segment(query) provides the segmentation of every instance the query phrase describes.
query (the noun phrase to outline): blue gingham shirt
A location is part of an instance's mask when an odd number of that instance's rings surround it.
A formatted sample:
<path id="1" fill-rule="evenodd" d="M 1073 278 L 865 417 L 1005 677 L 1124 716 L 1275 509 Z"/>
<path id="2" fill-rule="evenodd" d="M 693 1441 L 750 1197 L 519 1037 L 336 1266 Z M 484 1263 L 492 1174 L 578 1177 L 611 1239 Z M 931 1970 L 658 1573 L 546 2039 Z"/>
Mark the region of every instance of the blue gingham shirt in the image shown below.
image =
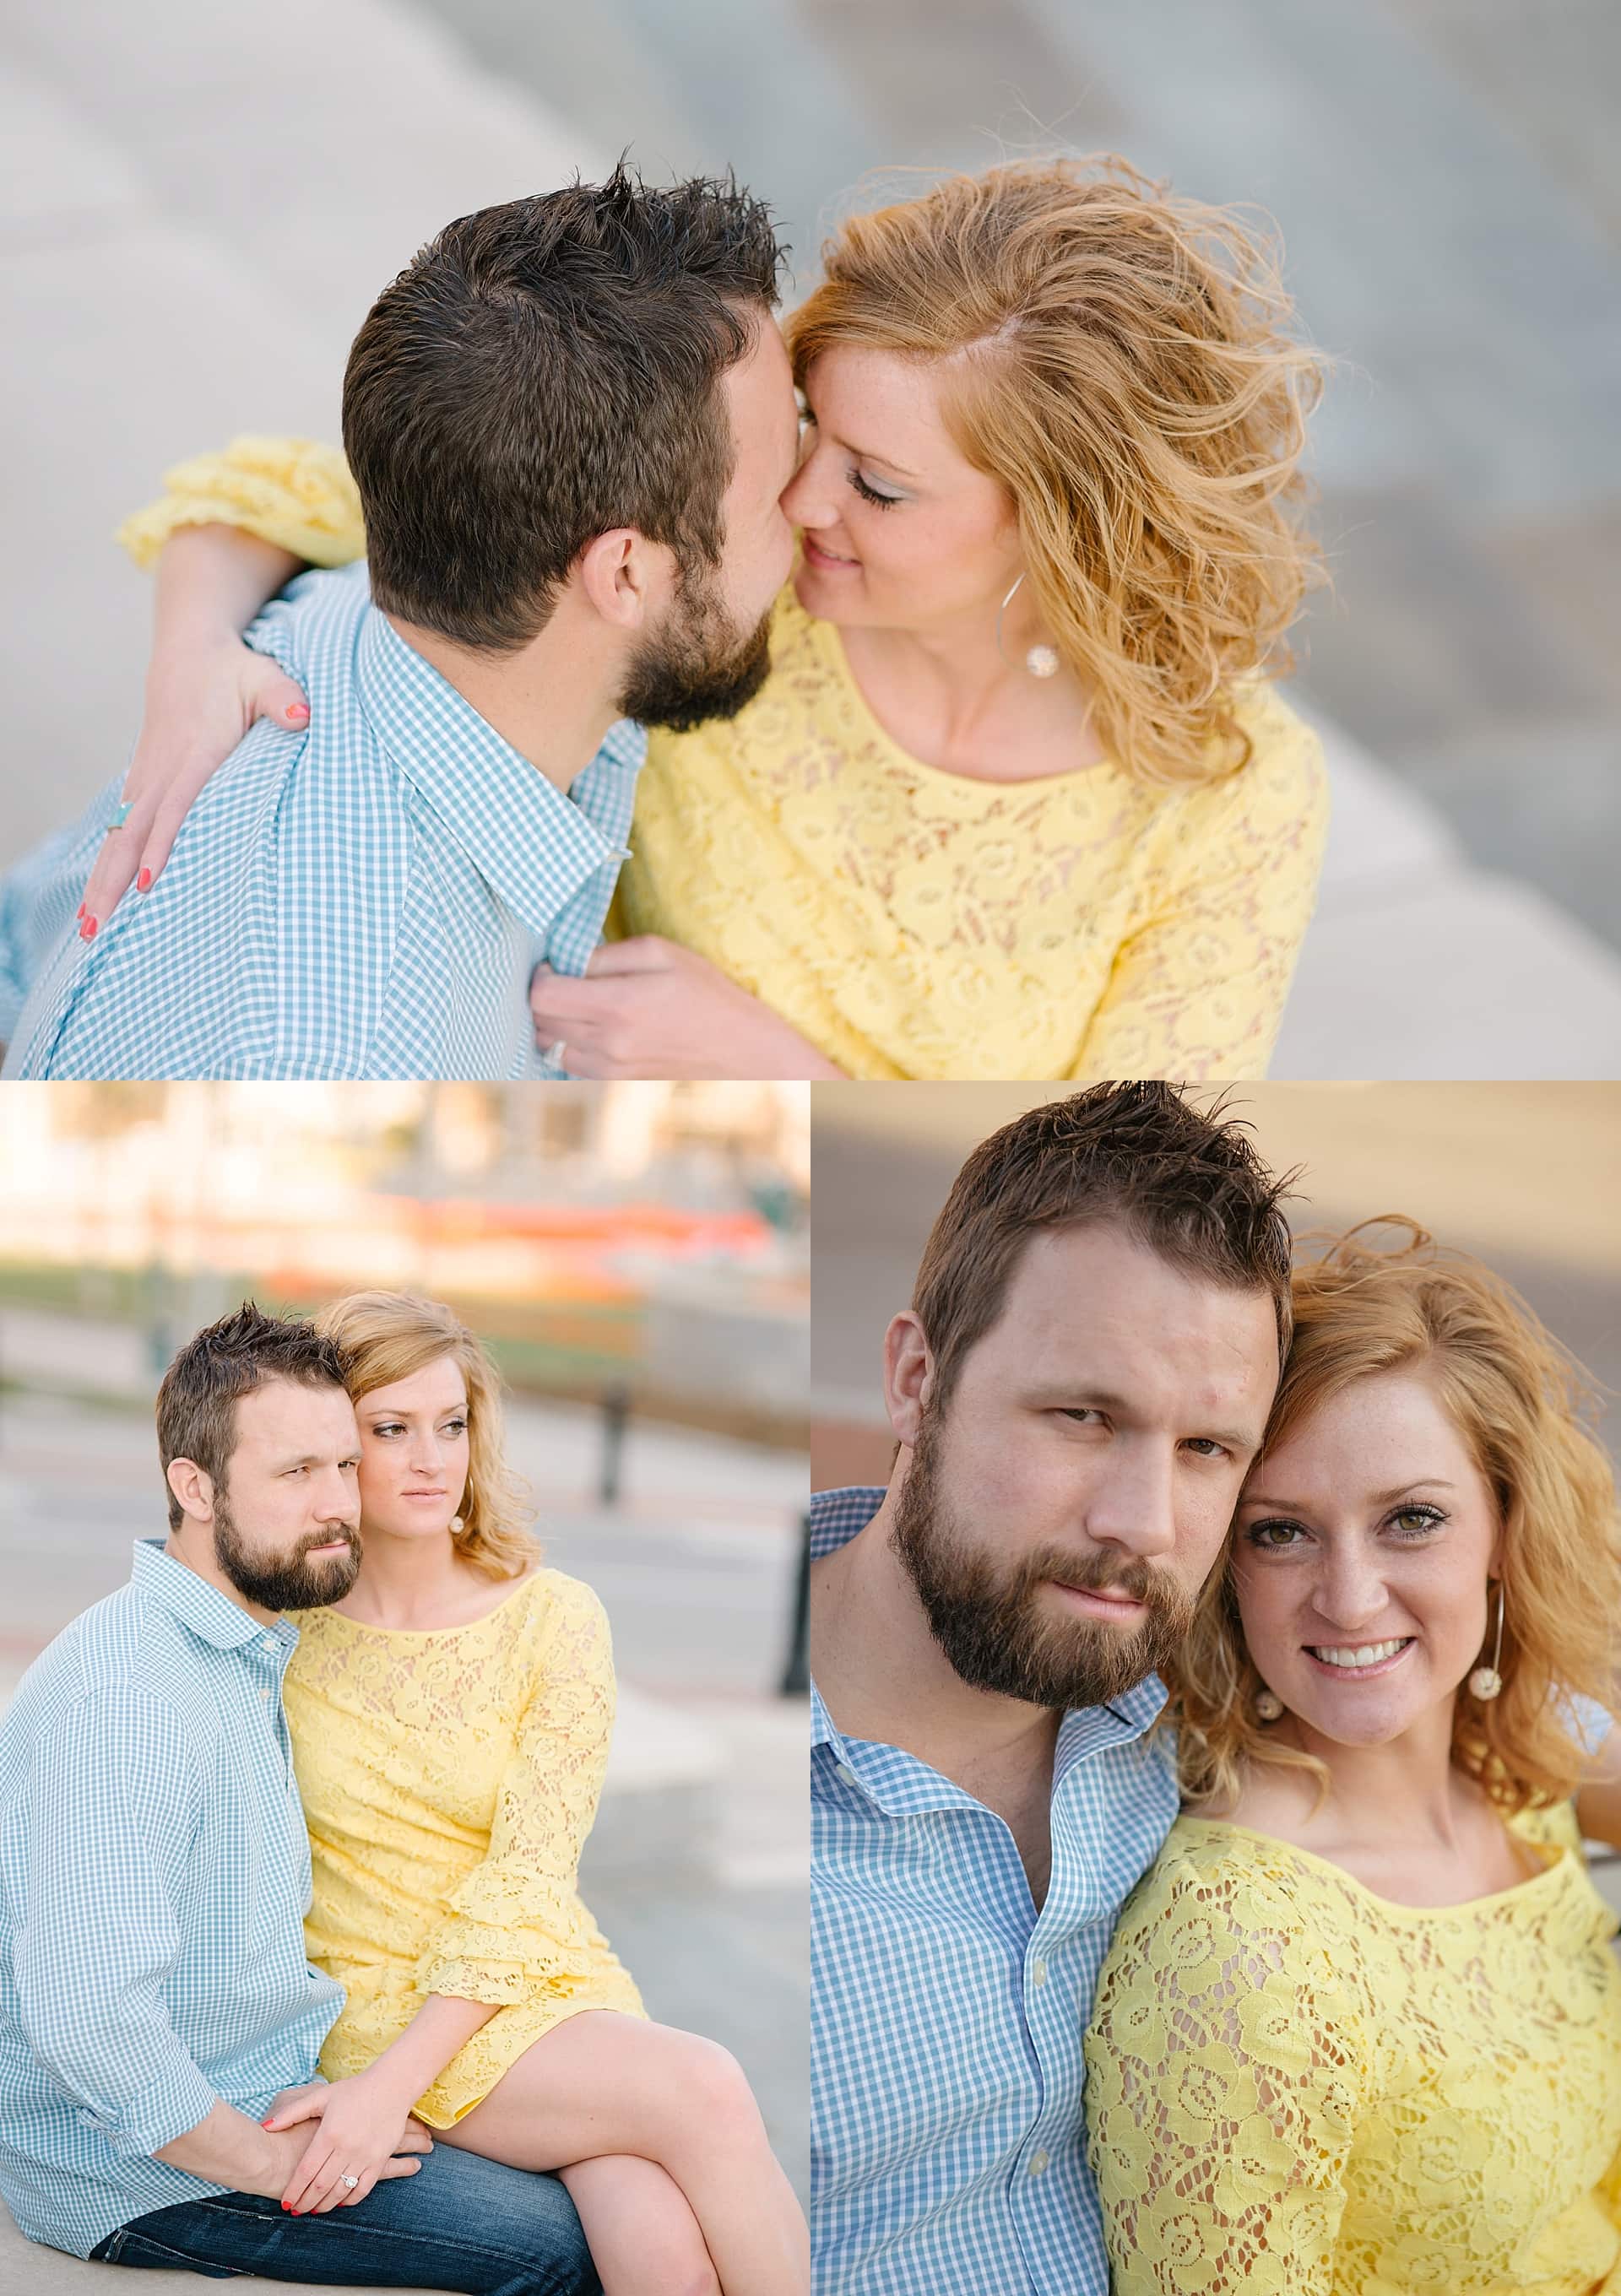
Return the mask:
<path id="1" fill-rule="evenodd" d="M 370 603 L 364 565 L 299 577 L 246 634 L 305 688 L 313 715 L 302 733 L 257 722 L 200 795 L 152 892 L 128 896 L 87 944 L 73 921 L 97 847 L 119 805 L 122 780 L 108 786 L 78 826 L 50 840 L 0 882 L 0 1043 L 12 1046 L 4 1075 L 25 1078 L 288 1078 L 517 1079 L 563 1074 L 536 1050 L 527 997 L 535 964 L 579 975 L 597 942 L 627 842 L 645 734 L 621 722 L 566 796 L 504 740 Z"/>
<path id="2" fill-rule="evenodd" d="M 1051 1796 L 1051 1880 L 1038 1915 L 1010 1828 L 973 1797 L 908 1752 L 843 1735 L 812 1690 L 812 2232 L 817 2296 L 1107 2296 L 1108 2275 L 1098 2205 L 1084 2155 L 1082 2040 L 1099 1971 L 1123 1901 L 1158 1851 L 1179 1807 L 1172 1752 L 1162 1734 L 1144 1738 L 1164 1703 L 1164 1687 L 1152 1677 L 1110 1707 L 1069 1712 L 1059 1726 Z M 811 1501 L 810 1553 L 817 1558 L 848 1542 L 876 1513 L 883 1489 L 860 1488 L 820 1494 Z"/>
<path id="3" fill-rule="evenodd" d="M 200 2123 L 219 2098 L 259 2119 L 278 2089 L 309 2080 L 344 1994 L 305 1959 L 302 1923 L 311 1893 L 309 1853 L 281 1701 L 283 1674 L 299 1636 L 284 1620 L 266 1627 L 152 1541 L 136 1542 L 132 1581 L 75 1620 L 30 1667 L 0 1728 L 0 2190 L 26 2235 L 81 2256 L 136 2216 L 224 2191 L 150 2156 Z"/>

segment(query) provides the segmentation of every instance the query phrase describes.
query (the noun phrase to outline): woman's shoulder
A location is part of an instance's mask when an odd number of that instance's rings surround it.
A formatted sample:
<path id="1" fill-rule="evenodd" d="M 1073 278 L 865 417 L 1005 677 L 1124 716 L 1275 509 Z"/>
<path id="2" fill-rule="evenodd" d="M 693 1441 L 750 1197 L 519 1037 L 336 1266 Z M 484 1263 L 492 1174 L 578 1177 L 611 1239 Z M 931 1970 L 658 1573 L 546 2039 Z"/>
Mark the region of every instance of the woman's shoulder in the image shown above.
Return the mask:
<path id="1" fill-rule="evenodd" d="M 1227 1921 L 1263 1925 L 1297 1922 L 1304 1908 L 1320 1895 L 1321 1877 L 1316 1864 L 1282 1839 L 1263 1835 L 1226 1819 L 1185 1813 L 1175 1821 L 1155 1864 L 1129 1908 L 1134 1917 L 1181 1923 L 1218 1907 Z"/>
<path id="2" fill-rule="evenodd" d="M 1321 736 L 1271 680 L 1257 677 L 1246 680 L 1234 688 L 1231 698 L 1232 723 L 1248 743 L 1245 762 L 1187 792 L 1196 809 L 1207 816 L 1255 823 L 1327 821 L 1329 787 Z"/>
<path id="3" fill-rule="evenodd" d="M 524 1579 L 506 1607 L 515 1633 L 548 1649 L 561 1641 L 592 1642 L 607 1637 L 606 1612 L 598 1594 L 584 1581 L 542 1564 Z"/>

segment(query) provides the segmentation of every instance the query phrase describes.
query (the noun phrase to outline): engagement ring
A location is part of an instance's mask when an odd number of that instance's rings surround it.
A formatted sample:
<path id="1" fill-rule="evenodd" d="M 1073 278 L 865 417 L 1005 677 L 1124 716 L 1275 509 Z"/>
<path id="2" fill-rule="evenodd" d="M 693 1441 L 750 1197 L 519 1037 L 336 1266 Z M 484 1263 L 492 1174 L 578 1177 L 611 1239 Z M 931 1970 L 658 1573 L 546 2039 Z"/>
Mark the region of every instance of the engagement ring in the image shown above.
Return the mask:
<path id="1" fill-rule="evenodd" d="M 345 2189 L 352 2191 L 357 2188 L 360 2180 L 356 2175 L 343 2175 L 340 2180 Z"/>

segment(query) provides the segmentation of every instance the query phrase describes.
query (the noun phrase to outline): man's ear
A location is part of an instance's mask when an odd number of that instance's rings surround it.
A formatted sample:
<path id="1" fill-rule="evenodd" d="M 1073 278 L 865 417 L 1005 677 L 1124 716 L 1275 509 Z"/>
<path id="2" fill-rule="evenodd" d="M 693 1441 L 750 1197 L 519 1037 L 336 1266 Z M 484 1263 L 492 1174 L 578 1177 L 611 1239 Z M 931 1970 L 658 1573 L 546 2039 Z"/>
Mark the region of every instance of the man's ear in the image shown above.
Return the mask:
<path id="1" fill-rule="evenodd" d="M 194 1462 L 182 1457 L 170 1461 L 165 1472 L 169 1489 L 187 1517 L 200 1522 L 212 1522 L 214 1509 L 214 1494 L 211 1478 Z"/>
<path id="2" fill-rule="evenodd" d="M 914 1447 L 921 1421 L 928 1403 L 934 1378 L 933 1360 L 920 1321 L 909 1308 L 894 1316 L 886 1330 L 885 1341 L 885 1397 L 890 1423 L 899 1443 Z"/>
<path id="3" fill-rule="evenodd" d="M 659 572 L 654 562 L 653 547 L 637 529 L 622 527 L 597 537 L 585 548 L 577 562 L 581 587 L 590 606 L 612 628 L 629 635 L 645 627 L 654 610 Z"/>

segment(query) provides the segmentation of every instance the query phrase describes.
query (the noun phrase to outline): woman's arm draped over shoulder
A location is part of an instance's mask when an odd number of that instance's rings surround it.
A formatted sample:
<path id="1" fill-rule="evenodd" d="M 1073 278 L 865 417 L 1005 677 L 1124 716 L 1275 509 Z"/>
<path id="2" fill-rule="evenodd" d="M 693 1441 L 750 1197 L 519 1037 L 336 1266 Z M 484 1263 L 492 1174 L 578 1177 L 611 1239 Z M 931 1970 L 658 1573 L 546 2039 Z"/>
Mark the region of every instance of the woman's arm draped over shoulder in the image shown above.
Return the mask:
<path id="1" fill-rule="evenodd" d="M 1310 1922 L 1273 1882 L 1236 1869 L 1199 1874 L 1173 1865 L 1150 1877 L 1122 1916 L 1086 2041 L 1089 2153 L 1098 2179 L 1115 2290 L 1129 2296 L 1329 2296 L 1344 2195 L 1343 2182 L 1364 2079 L 1362 2022 L 1329 1974 L 1327 1953 L 1312 1937 Z"/>
<path id="2" fill-rule="evenodd" d="M 304 564 L 340 565 L 362 554 L 364 537 L 358 494 L 339 451 L 300 439 L 238 439 L 226 452 L 199 457 L 168 472 L 164 496 L 125 521 L 119 537 L 140 565 L 158 564 L 153 642 L 141 733 L 122 788 L 129 815 L 102 842 L 85 891 L 84 912 L 99 924 L 133 883 L 144 893 L 162 871 L 181 824 L 203 785 L 258 718 L 270 717 L 292 728 L 308 721 L 307 698 L 275 663 L 242 644 L 242 633 L 261 607 Z"/>
<path id="3" fill-rule="evenodd" d="M 1257 695 L 1248 723 L 1255 752 L 1242 771 L 1186 799 L 1175 859 L 1152 919 L 1123 945 L 1070 1076 L 1078 1078 L 1156 1074 L 1190 1081 L 1260 1078 L 1265 1075 L 1300 947 L 1312 912 L 1328 826 L 1328 790 L 1319 737 L 1276 694 Z"/>
<path id="4" fill-rule="evenodd" d="M 608 1621 L 597 1596 L 577 1582 L 554 1580 L 533 1688 L 522 1720 L 516 1749 L 501 1782 L 487 1856 L 450 1897 L 450 1917 L 428 1939 L 416 1967 L 418 1989 L 501 2005 L 520 2001 L 535 1982 L 571 1970 L 580 1917 L 575 1889 L 579 1857 L 597 1807 L 614 1712 L 614 1685 Z"/>

